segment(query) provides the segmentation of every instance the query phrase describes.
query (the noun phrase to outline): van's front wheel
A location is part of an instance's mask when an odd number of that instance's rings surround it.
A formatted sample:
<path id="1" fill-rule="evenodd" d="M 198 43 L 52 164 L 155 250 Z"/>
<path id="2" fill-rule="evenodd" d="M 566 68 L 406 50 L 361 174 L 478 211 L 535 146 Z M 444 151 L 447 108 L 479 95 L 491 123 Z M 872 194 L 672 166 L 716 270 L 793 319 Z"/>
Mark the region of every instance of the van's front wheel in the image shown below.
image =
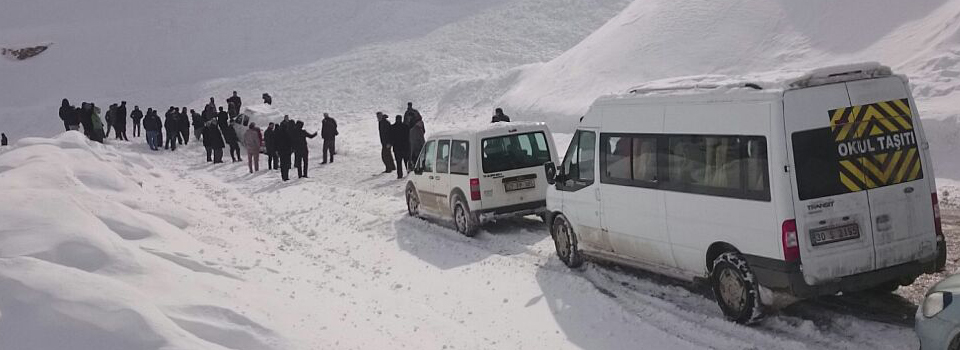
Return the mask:
<path id="1" fill-rule="evenodd" d="M 559 259 L 566 265 L 571 268 L 576 268 L 582 265 L 583 261 L 578 246 L 578 241 L 575 233 L 566 218 L 562 215 L 556 215 L 550 228 L 551 234 L 554 241 L 557 254 Z"/>
<path id="2" fill-rule="evenodd" d="M 742 324 L 752 324 L 763 318 L 763 308 L 760 297 L 759 288 L 756 277 L 748 265 L 745 259 L 736 252 L 726 252 L 717 257 L 714 261 L 710 277 L 711 285 L 718 303 L 724 315 L 730 320 Z"/>
<path id="3" fill-rule="evenodd" d="M 415 187 L 412 184 L 407 186 L 405 193 L 406 201 L 407 203 L 408 215 L 412 217 L 419 217 L 419 198 Z"/>

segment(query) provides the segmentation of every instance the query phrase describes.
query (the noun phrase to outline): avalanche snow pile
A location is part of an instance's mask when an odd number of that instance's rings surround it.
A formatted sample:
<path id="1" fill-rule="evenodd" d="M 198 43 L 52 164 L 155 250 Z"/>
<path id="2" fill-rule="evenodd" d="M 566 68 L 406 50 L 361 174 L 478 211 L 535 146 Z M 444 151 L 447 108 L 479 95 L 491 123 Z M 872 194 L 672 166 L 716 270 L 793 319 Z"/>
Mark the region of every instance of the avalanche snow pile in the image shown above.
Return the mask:
<path id="1" fill-rule="evenodd" d="M 281 335 L 260 325 L 266 317 L 263 311 L 229 304 L 226 292 L 239 289 L 240 279 L 211 265 L 191 260 L 189 252 L 203 246 L 181 230 L 197 219 L 156 199 L 158 195 L 142 188 L 142 179 L 167 177 L 139 154 L 122 153 L 111 147 L 90 142 L 79 132 L 67 132 L 53 139 L 23 138 L 14 146 L 0 150 L 0 223 L 0 330 L 0 348 L 5 349 L 246 349 L 284 349 Z"/>
<path id="2" fill-rule="evenodd" d="M 960 102 L 960 0 L 920 0 L 907 2 L 895 0 L 809 1 L 765 0 L 711 1 L 634 0 L 626 9 L 573 48 L 551 61 L 524 68 L 514 85 L 499 100 L 505 107 L 526 118 L 550 121 L 556 130 L 569 130 L 595 99 L 601 95 L 624 92 L 642 82 L 675 77 L 710 74 L 735 76 L 765 71 L 798 70 L 862 61 L 877 61 L 910 78 L 937 162 L 938 175 L 960 178 L 960 165 L 948 164 L 949 156 L 959 151 L 957 115 Z"/>

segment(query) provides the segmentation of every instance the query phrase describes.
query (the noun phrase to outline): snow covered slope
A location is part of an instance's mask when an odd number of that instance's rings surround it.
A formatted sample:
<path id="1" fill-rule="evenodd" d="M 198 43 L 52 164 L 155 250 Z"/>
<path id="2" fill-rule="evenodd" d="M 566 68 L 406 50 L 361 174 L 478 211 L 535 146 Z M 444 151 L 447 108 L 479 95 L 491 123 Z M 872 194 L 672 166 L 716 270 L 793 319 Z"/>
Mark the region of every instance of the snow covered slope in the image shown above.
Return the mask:
<path id="1" fill-rule="evenodd" d="M 0 128 L 17 137 L 36 135 L 50 136 L 57 129 L 56 110 L 62 97 L 104 103 L 125 99 L 133 103 L 163 108 L 172 104 L 181 105 L 196 99 L 199 84 L 208 80 L 312 62 L 325 57 L 333 57 L 366 44 L 397 41 L 422 36 L 442 26 L 511 0 L 366 0 L 362 1 L 308 0 L 261 1 L 257 0 L 176 0 L 168 1 L 126 0 L 61 1 L 54 0 L 4 0 L 0 15 L 0 47 L 17 48 L 51 42 L 50 50 L 23 62 L 0 58 Z"/>
<path id="2" fill-rule="evenodd" d="M 642 82 L 670 77 L 707 74 L 739 74 L 795 68 L 807 68 L 859 61 L 878 61 L 912 77 L 918 98 L 934 99 L 951 95 L 956 102 L 960 70 L 960 0 L 920 0 L 907 2 L 895 0 L 812 1 L 766 0 L 711 1 L 635 0 L 630 6 L 578 45 L 552 61 L 525 69 L 516 85 L 501 99 L 509 106 L 571 124 L 571 117 L 581 115 L 598 95 L 621 92 Z M 956 114 L 957 107 L 941 101 L 925 102 L 929 114 Z"/>

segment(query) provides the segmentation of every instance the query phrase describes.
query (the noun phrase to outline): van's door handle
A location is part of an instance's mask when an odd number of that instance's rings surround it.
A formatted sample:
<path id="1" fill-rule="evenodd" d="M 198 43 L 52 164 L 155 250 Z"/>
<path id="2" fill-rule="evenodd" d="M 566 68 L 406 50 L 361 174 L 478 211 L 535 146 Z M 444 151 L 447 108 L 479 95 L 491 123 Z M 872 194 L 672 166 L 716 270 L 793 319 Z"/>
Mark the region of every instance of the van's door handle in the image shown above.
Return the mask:
<path id="1" fill-rule="evenodd" d="M 434 176 L 428 176 L 428 179 L 433 180 L 434 178 Z"/>
<path id="2" fill-rule="evenodd" d="M 912 187 L 907 187 L 903 190 L 905 191 L 903 192 L 908 194 L 914 192 L 914 188 Z"/>

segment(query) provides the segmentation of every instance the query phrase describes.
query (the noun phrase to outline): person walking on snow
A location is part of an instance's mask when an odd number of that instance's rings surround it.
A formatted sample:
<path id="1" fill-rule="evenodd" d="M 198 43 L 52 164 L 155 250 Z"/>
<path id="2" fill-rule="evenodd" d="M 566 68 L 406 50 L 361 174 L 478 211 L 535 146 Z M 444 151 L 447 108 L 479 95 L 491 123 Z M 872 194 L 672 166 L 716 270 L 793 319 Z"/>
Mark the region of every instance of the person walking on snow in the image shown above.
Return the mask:
<path id="1" fill-rule="evenodd" d="M 394 157 L 391 150 L 391 129 L 392 127 L 388 119 L 388 116 L 381 112 L 377 112 L 378 127 L 381 146 L 381 152 L 382 162 L 384 163 L 385 169 L 384 173 L 390 173 L 395 170 L 394 161 Z"/>
<path id="2" fill-rule="evenodd" d="M 416 162 L 425 143 L 425 128 L 422 119 L 418 120 L 415 119 L 415 121 L 410 127 L 409 133 L 410 143 L 410 155 L 408 159 L 408 168 L 412 167 L 412 163 Z"/>
<path id="3" fill-rule="evenodd" d="M 233 95 L 226 100 L 228 104 L 228 113 L 230 117 L 235 117 L 239 115 L 240 110 L 242 103 L 241 98 L 237 95 L 237 91 L 233 91 Z"/>
<path id="4" fill-rule="evenodd" d="M 504 114 L 502 109 L 500 108 L 495 108 L 495 113 L 492 118 L 491 123 L 506 122 L 510 122 L 510 117 Z"/>
<path id="5" fill-rule="evenodd" d="M 117 104 L 111 104 L 108 109 L 104 116 L 106 123 L 105 122 L 106 128 L 106 132 L 104 136 L 109 137 L 112 128 L 114 124 L 115 115 L 117 110 Z"/>
<path id="6" fill-rule="evenodd" d="M 289 172 L 291 165 L 291 161 L 290 157 L 293 150 L 292 137 L 293 132 L 290 121 L 288 116 L 284 116 L 284 120 L 277 126 L 273 136 L 276 149 L 279 156 L 279 164 L 281 172 L 281 177 L 283 181 L 289 181 Z"/>
<path id="7" fill-rule="evenodd" d="M 8 140 L 6 135 L 4 134 L 6 133 L 0 133 L 0 146 L 7 146 L 8 144 Z"/>
<path id="8" fill-rule="evenodd" d="M 152 108 L 148 108 L 146 115 L 143 121 L 143 126 L 146 131 L 146 139 L 151 150 L 156 151 L 161 147 L 161 143 L 159 137 L 162 127 L 162 123 L 159 117 Z"/>
<path id="9" fill-rule="evenodd" d="M 263 93 L 262 95 L 263 103 L 268 105 L 272 105 L 272 97 L 267 93 Z"/>
<path id="10" fill-rule="evenodd" d="M 403 122 L 410 126 L 414 125 L 418 120 L 422 120 L 422 116 L 418 110 L 413 108 L 412 102 L 407 102 L 407 109 L 403 116 Z"/>
<path id="11" fill-rule="evenodd" d="M 397 114 L 395 123 L 391 126 L 391 144 L 393 148 L 394 157 L 396 162 L 397 178 L 399 179 L 403 178 L 404 174 L 403 166 L 409 161 L 410 150 L 409 147 L 409 128 L 407 124 L 403 123 L 402 116 L 398 115 Z"/>
<path id="12" fill-rule="evenodd" d="M 92 111 L 90 115 L 92 130 L 91 140 L 96 142 L 103 143 L 105 137 L 104 129 L 104 125 L 103 121 L 100 116 L 101 109 L 94 104 L 95 103 L 90 103 L 89 105 Z"/>
<path id="13" fill-rule="evenodd" d="M 132 132 L 134 137 L 139 137 L 141 134 L 141 121 L 144 117 L 143 112 L 139 108 L 139 106 L 134 106 L 134 109 L 130 112 L 130 117 L 133 124 L 133 128 Z"/>
<path id="14" fill-rule="evenodd" d="M 192 125 L 194 129 L 194 134 L 196 142 L 201 140 L 203 125 L 204 122 L 201 115 L 196 112 L 195 110 L 191 109 L 190 112 L 192 121 Z"/>
<path id="15" fill-rule="evenodd" d="M 324 113 L 324 117 L 321 123 L 321 137 L 323 140 L 322 150 L 323 156 L 323 160 L 321 164 L 327 164 L 327 157 L 329 152 L 329 161 L 331 164 L 334 160 L 334 156 L 336 152 L 335 141 L 336 136 L 338 135 L 337 124 L 336 120 L 330 117 L 328 113 Z"/>
<path id="16" fill-rule="evenodd" d="M 70 131 L 72 125 L 77 125 L 70 123 L 77 118 L 76 108 L 70 104 L 68 100 L 65 97 L 62 101 L 62 104 L 59 110 L 59 116 L 62 121 L 64 125 L 65 131 Z"/>
<path id="17" fill-rule="evenodd" d="M 184 145 L 189 145 L 190 127 L 191 123 L 188 115 L 186 107 L 182 107 L 181 111 L 178 113 L 179 129 L 180 137 L 182 140 Z"/>
<path id="18" fill-rule="evenodd" d="M 171 151 L 175 151 L 177 146 L 177 140 L 179 137 L 179 121 L 178 114 L 175 108 L 171 107 L 165 115 L 164 126 L 167 136 L 165 146 L 164 144 L 164 149 L 170 149 Z"/>
<path id="19" fill-rule="evenodd" d="M 275 143 L 276 125 L 272 122 L 270 122 L 266 130 L 263 134 L 264 145 L 268 159 L 268 170 L 279 169 L 279 157 L 277 154 Z"/>
<path id="20" fill-rule="evenodd" d="M 248 166 L 250 174 L 255 172 L 253 171 L 259 171 L 259 159 L 260 147 L 262 143 L 262 136 L 259 128 L 256 127 L 255 123 L 250 123 L 249 127 L 244 134 L 244 143 L 248 156 Z"/>
<path id="21" fill-rule="evenodd" d="M 203 138 L 203 144 L 206 149 L 207 155 L 207 161 L 216 164 L 223 163 L 223 149 L 225 145 L 223 136 L 215 120 L 210 120 L 202 128 Z"/>
<path id="22" fill-rule="evenodd" d="M 240 150 L 239 142 L 239 138 L 232 122 L 225 126 L 220 126 L 224 141 L 229 147 L 230 156 L 233 162 L 238 162 L 242 161 Z"/>
<path id="23" fill-rule="evenodd" d="M 126 105 L 126 101 L 122 101 L 120 106 L 117 107 L 113 116 L 114 127 L 116 135 L 116 139 L 120 140 L 129 141 L 126 134 L 127 116 Z"/>
<path id="24" fill-rule="evenodd" d="M 307 138 L 315 138 L 318 134 L 317 132 L 309 133 L 303 129 L 304 125 L 303 121 L 297 121 L 293 130 L 293 139 L 294 165 L 297 169 L 299 178 L 308 178 L 308 165 L 309 147 L 307 142 Z"/>

